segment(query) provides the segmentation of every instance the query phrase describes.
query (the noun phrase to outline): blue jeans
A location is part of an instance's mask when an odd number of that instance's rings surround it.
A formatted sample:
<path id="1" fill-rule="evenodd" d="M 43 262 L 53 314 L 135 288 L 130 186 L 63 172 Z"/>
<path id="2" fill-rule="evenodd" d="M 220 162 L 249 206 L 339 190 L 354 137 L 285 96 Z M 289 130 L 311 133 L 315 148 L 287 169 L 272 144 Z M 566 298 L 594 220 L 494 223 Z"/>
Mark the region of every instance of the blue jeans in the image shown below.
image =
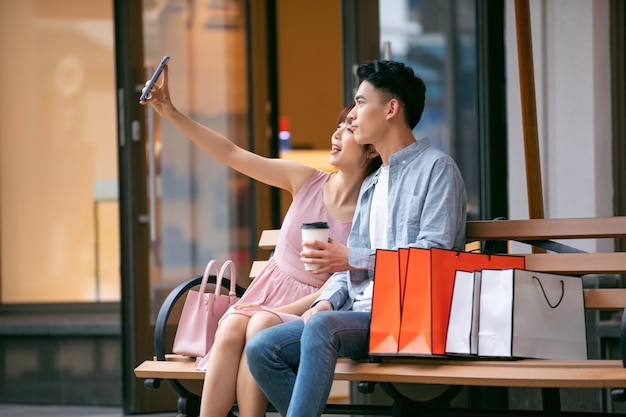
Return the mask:
<path id="1" fill-rule="evenodd" d="M 358 359 L 368 357 L 368 349 L 370 312 L 336 311 L 322 311 L 312 316 L 305 325 L 300 319 L 269 328 L 253 335 L 247 343 L 245 349 L 249 369 L 269 401 L 273 404 L 282 416 L 292 417 L 321 416 L 331 389 L 337 357 L 342 356 Z"/>

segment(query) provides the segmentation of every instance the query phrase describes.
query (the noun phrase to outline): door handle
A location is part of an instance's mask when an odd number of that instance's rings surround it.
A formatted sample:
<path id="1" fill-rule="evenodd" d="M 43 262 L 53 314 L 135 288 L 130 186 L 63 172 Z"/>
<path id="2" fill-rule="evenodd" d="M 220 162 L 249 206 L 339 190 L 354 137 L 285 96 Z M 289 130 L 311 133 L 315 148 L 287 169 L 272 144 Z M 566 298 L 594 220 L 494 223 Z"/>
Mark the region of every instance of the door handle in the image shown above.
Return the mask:
<path id="1" fill-rule="evenodd" d="M 148 152 L 148 170 L 147 183 L 148 201 L 149 205 L 148 210 L 149 211 L 148 216 L 150 240 L 153 244 L 156 240 L 156 172 L 155 151 L 154 128 L 154 111 L 150 105 L 146 108 L 147 114 L 147 130 Z"/>

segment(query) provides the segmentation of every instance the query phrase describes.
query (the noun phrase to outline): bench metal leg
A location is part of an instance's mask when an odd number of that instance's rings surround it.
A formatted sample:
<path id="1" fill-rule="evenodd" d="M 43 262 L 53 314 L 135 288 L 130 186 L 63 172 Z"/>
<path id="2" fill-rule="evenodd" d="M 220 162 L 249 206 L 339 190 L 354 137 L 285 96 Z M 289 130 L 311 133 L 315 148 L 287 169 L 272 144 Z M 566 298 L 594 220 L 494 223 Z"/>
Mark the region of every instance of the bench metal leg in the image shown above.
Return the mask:
<path id="1" fill-rule="evenodd" d="M 200 398 L 194 394 L 190 394 L 185 397 L 179 397 L 177 404 L 178 417 L 199 417 Z"/>
<path id="2" fill-rule="evenodd" d="M 407 399 L 401 399 L 393 401 L 391 417 L 412 417 L 421 415 L 426 413 L 427 408 L 423 405 Z"/>
<path id="3" fill-rule="evenodd" d="M 468 395 L 469 407 L 479 409 L 485 408 L 494 409 L 506 409 L 509 407 L 508 394 L 508 388 L 503 387 L 468 386 Z"/>
<path id="4" fill-rule="evenodd" d="M 463 387 L 454 385 L 447 387 L 445 391 L 435 397 L 428 400 L 414 400 L 404 395 L 394 387 L 392 383 L 384 382 L 379 383 L 379 384 L 385 393 L 394 400 L 394 403 L 408 403 L 412 404 L 414 408 L 419 406 L 443 408 L 449 408 L 452 400 L 459 394 Z"/>
<path id="5" fill-rule="evenodd" d="M 542 402 L 544 411 L 561 411 L 560 392 L 559 388 L 542 388 L 541 390 Z"/>
<path id="6" fill-rule="evenodd" d="M 429 410 L 432 408 L 442 409 L 449 408 L 452 400 L 459 394 L 463 387 L 461 386 L 450 386 L 442 393 L 428 400 L 414 400 L 406 396 L 396 389 L 392 383 L 382 382 L 379 384 L 385 393 L 393 400 L 392 409 L 392 417 L 405 417 L 428 414 Z"/>

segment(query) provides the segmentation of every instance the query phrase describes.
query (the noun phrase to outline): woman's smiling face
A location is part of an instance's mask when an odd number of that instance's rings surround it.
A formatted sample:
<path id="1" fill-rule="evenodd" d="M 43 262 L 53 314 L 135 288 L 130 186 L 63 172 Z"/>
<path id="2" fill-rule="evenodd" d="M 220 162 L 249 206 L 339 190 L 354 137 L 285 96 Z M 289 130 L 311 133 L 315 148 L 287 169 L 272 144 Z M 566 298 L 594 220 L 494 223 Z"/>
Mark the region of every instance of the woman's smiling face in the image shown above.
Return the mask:
<path id="1" fill-rule="evenodd" d="M 338 124 L 336 129 L 331 138 L 330 164 L 338 169 L 352 171 L 364 168 L 367 163 L 367 148 L 356 142 L 348 119 L 343 122 Z"/>

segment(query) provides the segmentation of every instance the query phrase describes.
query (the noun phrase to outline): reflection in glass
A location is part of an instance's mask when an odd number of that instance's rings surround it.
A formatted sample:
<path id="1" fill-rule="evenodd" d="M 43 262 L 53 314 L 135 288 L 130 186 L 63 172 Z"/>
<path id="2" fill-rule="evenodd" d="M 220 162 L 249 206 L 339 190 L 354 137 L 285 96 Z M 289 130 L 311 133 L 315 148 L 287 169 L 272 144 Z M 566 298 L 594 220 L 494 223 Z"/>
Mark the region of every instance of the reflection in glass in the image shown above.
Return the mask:
<path id="1" fill-rule="evenodd" d="M 156 188 L 156 234 L 151 246 L 150 263 L 151 267 L 150 276 L 153 310 L 158 307 L 171 288 L 188 277 L 202 273 L 205 265 L 211 259 L 236 261 L 238 277 L 246 277 L 250 263 L 248 220 L 250 216 L 249 181 L 227 167 L 217 163 L 169 123 L 150 116 L 150 109 L 146 108 L 154 137 Z M 170 55 L 169 70 L 169 84 L 174 104 L 195 120 L 221 133 L 242 147 L 248 148 L 248 101 L 245 10 L 241 1 L 212 1 L 197 2 L 167 1 L 160 2 L 144 1 L 144 26 L 147 73 L 151 73 L 164 54 Z"/>
<path id="2" fill-rule="evenodd" d="M 455 158 L 463 174 L 468 194 L 469 214 L 470 218 L 478 218 L 479 174 L 477 100 L 475 2 L 470 0 L 447 2 L 436 0 L 387 0 L 379 2 L 381 58 L 385 58 L 384 53 L 386 44 L 391 52 L 391 59 L 406 63 L 412 67 L 419 76 L 423 78 L 427 86 L 426 105 L 422 119 L 413 132 L 417 138 L 428 136 L 433 144 Z"/>

